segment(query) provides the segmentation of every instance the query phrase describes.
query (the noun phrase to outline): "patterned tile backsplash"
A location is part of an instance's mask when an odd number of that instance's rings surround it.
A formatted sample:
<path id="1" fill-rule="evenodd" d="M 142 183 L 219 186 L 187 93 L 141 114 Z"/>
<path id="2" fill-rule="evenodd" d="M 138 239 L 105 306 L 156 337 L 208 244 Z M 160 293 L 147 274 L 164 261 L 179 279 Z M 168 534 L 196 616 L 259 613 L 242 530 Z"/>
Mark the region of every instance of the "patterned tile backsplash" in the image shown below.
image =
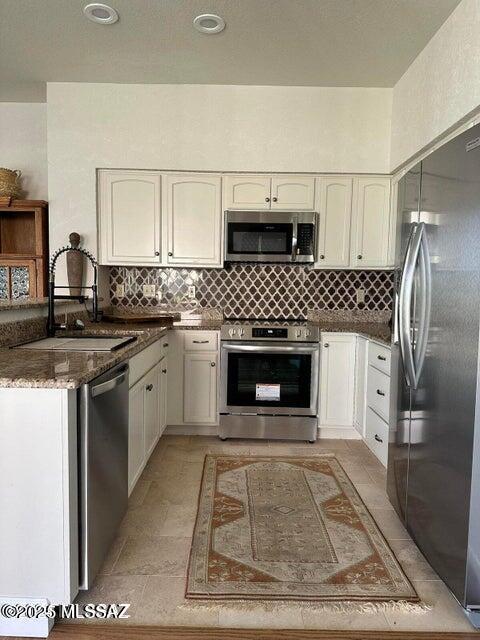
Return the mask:
<path id="1" fill-rule="evenodd" d="M 165 303 L 176 304 L 186 307 L 222 307 L 226 317 L 285 318 L 305 318 L 308 310 L 318 309 L 333 310 L 354 310 L 389 311 L 392 305 L 393 273 L 389 271 L 318 271 L 300 266 L 282 265 L 262 265 L 242 264 L 223 269 L 151 268 L 135 267 L 111 267 L 110 272 L 110 284 L 112 304 L 116 306 L 130 306 L 150 307 Z M 143 296 L 142 286 L 146 284 L 156 285 L 157 297 L 152 298 Z M 365 304 L 356 304 L 356 291 L 359 287 L 365 290 Z M 189 285 L 195 285 L 196 297 L 194 301 L 186 299 Z M 124 285 L 124 296 L 118 299 L 116 288 L 117 284 Z"/>

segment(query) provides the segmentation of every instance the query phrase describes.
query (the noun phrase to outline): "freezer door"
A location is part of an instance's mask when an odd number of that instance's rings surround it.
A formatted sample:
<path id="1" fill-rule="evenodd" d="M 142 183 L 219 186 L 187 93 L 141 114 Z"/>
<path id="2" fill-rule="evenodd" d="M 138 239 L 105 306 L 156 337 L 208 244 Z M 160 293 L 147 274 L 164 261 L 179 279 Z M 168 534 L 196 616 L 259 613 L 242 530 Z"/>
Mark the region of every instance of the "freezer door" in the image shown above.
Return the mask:
<path id="1" fill-rule="evenodd" d="M 406 510 L 410 420 L 410 390 L 406 383 L 406 376 L 400 350 L 398 328 L 398 298 L 403 275 L 406 257 L 419 216 L 419 211 L 421 180 L 421 168 L 420 163 L 407 173 L 400 181 L 398 185 L 396 264 L 395 273 L 393 327 L 391 379 L 390 396 L 390 425 L 387 488 L 389 497 L 399 516 L 405 521 Z M 415 307 L 413 303 L 412 310 L 411 326 L 414 327 L 414 311 Z"/>
<path id="2" fill-rule="evenodd" d="M 418 336 L 426 336 L 426 356 L 417 387 L 412 393 L 410 433 L 410 449 L 407 500 L 407 527 L 423 553 L 460 602 L 466 602 L 467 555 L 477 372 L 480 295 L 479 263 L 480 215 L 480 152 L 466 152 L 466 141 L 476 135 L 470 131 L 442 147 L 422 163 L 422 178 L 420 223 L 424 223 L 430 252 L 431 288 L 432 299 L 429 327 L 418 327 Z M 422 291 L 417 300 L 417 308 L 423 302 Z M 472 567 L 474 573 L 479 567 Z"/>

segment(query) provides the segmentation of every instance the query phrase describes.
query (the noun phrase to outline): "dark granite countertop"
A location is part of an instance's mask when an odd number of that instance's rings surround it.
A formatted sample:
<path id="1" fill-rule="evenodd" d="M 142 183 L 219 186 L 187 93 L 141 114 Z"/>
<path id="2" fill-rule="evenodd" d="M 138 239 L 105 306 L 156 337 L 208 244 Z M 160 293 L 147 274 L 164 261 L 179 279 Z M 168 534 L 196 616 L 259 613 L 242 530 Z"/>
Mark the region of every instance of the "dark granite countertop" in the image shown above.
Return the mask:
<path id="1" fill-rule="evenodd" d="M 366 322 L 358 322 L 354 321 L 348 322 L 326 321 L 312 321 L 312 324 L 320 328 L 320 332 L 336 332 L 355 333 L 372 340 L 375 340 L 389 346 L 391 342 L 391 329 L 389 325 L 384 323 Z"/>

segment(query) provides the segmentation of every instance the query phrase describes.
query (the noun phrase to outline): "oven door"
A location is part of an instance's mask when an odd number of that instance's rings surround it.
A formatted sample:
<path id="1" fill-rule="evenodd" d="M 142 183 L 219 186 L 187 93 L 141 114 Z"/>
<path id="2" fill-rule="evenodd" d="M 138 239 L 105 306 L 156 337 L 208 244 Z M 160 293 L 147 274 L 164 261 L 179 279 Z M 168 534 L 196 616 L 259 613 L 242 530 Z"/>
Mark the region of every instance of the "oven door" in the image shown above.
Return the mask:
<path id="1" fill-rule="evenodd" d="M 249 342 L 241 343 L 224 341 L 221 347 L 221 383 L 220 414 L 290 415 L 299 416 L 317 416 L 318 381 L 318 365 L 319 351 L 318 344 L 312 343 L 276 344 L 265 342 Z"/>

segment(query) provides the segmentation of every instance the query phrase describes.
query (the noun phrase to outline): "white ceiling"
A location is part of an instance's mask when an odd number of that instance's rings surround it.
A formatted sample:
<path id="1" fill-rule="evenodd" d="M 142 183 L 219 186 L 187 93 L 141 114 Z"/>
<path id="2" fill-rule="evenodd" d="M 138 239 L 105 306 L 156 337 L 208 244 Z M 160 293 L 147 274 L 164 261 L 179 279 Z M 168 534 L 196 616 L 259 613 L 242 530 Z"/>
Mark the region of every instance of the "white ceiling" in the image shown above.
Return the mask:
<path id="1" fill-rule="evenodd" d="M 147 83 L 225 84 L 392 87 L 457 5 L 460 0 L 104 0 L 119 11 L 120 21 L 113 26 L 102 26 L 90 22 L 82 15 L 82 8 L 90 0 L 0 0 L 0 100 L 43 100 L 45 81 Z M 192 18 L 201 13 L 218 13 L 227 21 L 225 32 L 212 36 L 197 33 L 192 26 Z"/>

